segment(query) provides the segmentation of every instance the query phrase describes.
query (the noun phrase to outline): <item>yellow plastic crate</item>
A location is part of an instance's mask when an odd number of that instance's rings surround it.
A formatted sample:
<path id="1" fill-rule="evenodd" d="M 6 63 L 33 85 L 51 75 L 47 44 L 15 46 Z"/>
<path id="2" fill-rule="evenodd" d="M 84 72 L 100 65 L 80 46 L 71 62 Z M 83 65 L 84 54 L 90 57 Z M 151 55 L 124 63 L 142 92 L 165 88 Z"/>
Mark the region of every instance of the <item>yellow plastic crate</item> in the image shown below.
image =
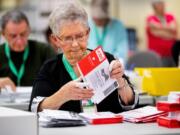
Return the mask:
<path id="1" fill-rule="evenodd" d="M 180 68 L 135 68 L 135 72 L 137 72 L 141 77 L 142 75 L 142 91 L 146 92 L 151 95 L 156 96 L 162 96 L 169 95 L 167 94 L 171 91 L 180 91 Z"/>

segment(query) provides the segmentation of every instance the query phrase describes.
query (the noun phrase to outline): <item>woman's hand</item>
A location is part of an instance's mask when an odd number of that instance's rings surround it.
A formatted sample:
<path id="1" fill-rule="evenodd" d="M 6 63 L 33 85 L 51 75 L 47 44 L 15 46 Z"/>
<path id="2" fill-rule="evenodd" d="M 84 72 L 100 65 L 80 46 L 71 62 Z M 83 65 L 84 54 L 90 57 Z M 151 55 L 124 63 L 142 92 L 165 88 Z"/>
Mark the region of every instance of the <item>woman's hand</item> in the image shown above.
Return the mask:
<path id="1" fill-rule="evenodd" d="M 125 78 L 122 77 L 124 73 L 124 69 L 122 65 L 119 60 L 113 60 L 110 64 L 109 68 L 110 72 L 110 74 L 111 78 L 116 79 L 119 85 L 118 92 L 118 93 L 121 98 L 121 100 L 126 104 L 124 105 L 128 105 L 128 103 L 132 102 L 134 99 L 133 91 L 132 91 L 131 87 L 130 87 L 125 79 Z"/>
<path id="2" fill-rule="evenodd" d="M 94 94 L 92 89 L 85 88 L 83 87 L 87 87 L 87 84 L 83 82 L 80 81 L 83 79 L 78 78 L 80 79 L 74 80 L 69 82 L 59 89 L 56 93 L 49 97 L 48 97 L 43 101 L 42 102 L 39 107 L 39 111 L 42 111 L 44 109 L 58 109 L 65 103 L 71 100 L 86 100 L 91 98 Z"/>
<path id="3" fill-rule="evenodd" d="M 114 60 L 110 63 L 109 70 L 110 70 L 110 74 L 111 78 L 116 79 L 118 82 L 121 78 L 122 80 L 123 73 L 124 75 L 124 70 L 123 66 L 120 62 L 119 60 Z"/>
<path id="4" fill-rule="evenodd" d="M 13 91 L 16 91 L 16 87 L 13 81 L 8 77 L 3 77 L 5 78 L 0 78 L 0 88 L 7 88 L 5 87 L 10 86 Z"/>
<path id="5" fill-rule="evenodd" d="M 80 78 L 76 79 L 78 80 L 71 81 L 65 85 L 61 88 L 61 93 L 62 93 L 64 98 L 66 101 L 73 100 L 85 100 L 90 99 L 93 95 L 93 90 L 91 89 L 86 88 L 88 87 L 88 84 L 84 82 L 81 82 L 82 79 Z"/>

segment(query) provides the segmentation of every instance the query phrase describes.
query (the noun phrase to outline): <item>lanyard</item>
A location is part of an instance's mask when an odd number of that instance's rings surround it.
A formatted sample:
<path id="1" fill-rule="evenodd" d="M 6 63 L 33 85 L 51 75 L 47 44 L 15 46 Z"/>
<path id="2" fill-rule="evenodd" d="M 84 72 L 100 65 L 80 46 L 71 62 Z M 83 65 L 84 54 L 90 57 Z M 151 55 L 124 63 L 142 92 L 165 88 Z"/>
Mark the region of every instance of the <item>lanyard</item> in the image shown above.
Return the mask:
<path id="1" fill-rule="evenodd" d="M 107 25 L 103 28 L 103 30 L 102 37 L 100 39 L 100 34 L 99 33 L 96 25 L 93 26 L 95 26 L 95 30 L 94 28 L 96 36 L 98 44 L 98 45 L 102 45 L 102 47 L 105 39 L 105 35 L 106 37 L 107 31 L 108 29 L 106 28 L 108 28 Z"/>
<path id="2" fill-rule="evenodd" d="M 65 57 L 63 53 L 63 55 L 62 60 L 65 67 L 65 68 L 73 80 L 77 79 L 77 76 L 74 71 L 72 67 Z"/>
<path id="3" fill-rule="evenodd" d="M 74 71 L 72 67 L 67 60 L 63 54 L 62 60 L 65 67 L 65 68 L 73 80 L 77 79 L 77 76 Z M 92 101 L 91 100 L 87 100 L 88 104 L 87 102 L 88 107 L 89 105 L 93 105 Z M 81 107 L 81 109 L 82 109 L 82 108 Z"/>
<path id="4" fill-rule="evenodd" d="M 8 59 L 8 64 L 10 68 L 10 69 L 12 72 L 17 78 L 17 84 L 19 87 L 21 80 L 21 79 L 24 73 L 25 69 L 25 63 L 28 57 L 29 53 L 29 46 L 26 47 L 24 52 L 23 55 L 23 61 L 21 65 L 19 70 L 17 70 L 17 69 L 13 62 L 11 58 L 10 51 L 10 49 L 8 43 L 6 43 L 5 46 L 5 54 Z"/>

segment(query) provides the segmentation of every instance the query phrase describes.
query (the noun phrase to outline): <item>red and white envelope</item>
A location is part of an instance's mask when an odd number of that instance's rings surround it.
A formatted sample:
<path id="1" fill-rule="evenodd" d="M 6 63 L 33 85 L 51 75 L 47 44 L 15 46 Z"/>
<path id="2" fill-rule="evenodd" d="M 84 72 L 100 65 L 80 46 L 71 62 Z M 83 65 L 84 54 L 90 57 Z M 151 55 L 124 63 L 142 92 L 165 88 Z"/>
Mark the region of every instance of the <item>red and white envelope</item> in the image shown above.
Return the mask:
<path id="1" fill-rule="evenodd" d="M 99 103 L 114 91 L 118 86 L 117 80 L 110 78 L 109 63 L 104 52 L 103 51 L 101 46 L 100 46 L 98 47 L 87 55 L 86 57 L 79 61 L 77 65 L 82 77 L 83 77 L 83 80 L 89 84 L 89 88 L 92 88 L 94 91 L 94 95 L 91 100 L 95 103 L 97 104 Z"/>

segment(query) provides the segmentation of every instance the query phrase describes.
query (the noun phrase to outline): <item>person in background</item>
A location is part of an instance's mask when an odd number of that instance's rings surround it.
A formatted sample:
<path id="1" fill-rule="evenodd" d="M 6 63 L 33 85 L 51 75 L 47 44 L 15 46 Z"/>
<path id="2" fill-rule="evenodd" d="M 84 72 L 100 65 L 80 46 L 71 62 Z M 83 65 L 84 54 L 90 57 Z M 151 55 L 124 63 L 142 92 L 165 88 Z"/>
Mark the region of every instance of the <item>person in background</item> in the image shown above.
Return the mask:
<path id="1" fill-rule="evenodd" d="M 81 101 L 90 99 L 93 95 L 93 90 L 90 88 L 79 87 L 82 86 L 86 86 L 85 82 L 82 82 L 81 76 L 79 71 L 77 67 L 77 62 L 88 55 L 92 50 L 87 49 L 89 33 L 90 31 L 87 14 L 80 4 L 79 4 L 74 0 L 67 0 L 65 1 L 60 1 L 59 6 L 51 13 L 49 21 L 50 28 L 52 29 L 54 41 L 56 42 L 57 48 L 61 48 L 63 53 L 58 54 L 56 58 L 50 60 L 43 65 L 34 83 L 29 108 L 30 111 L 37 112 L 41 111 L 44 109 L 57 109 L 76 112 L 82 112 L 82 107 Z M 111 77 L 117 80 L 120 87 L 113 92 L 100 103 L 96 105 L 97 107 L 97 111 L 109 111 L 117 113 L 127 109 L 131 109 L 135 107 L 138 101 L 138 97 L 135 93 L 131 84 L 128 78 L 124 73 L 122 65 L 119 60 L 115 60 L 112 54 L 106 53 L 107 58 L 111 64 L 112 68 L 110 73 Z"/>
<path id="2" fill-rule="evenodd" d="M 49 46 L 42 43 L 31 40 L 27 40 L 30 33 L 30 29 L 29 22 L 25 14 L 20 11 L 16 10 L 11 10 L 4 14 L 1 19 L 1 24 L 2 34 L 5 38 L 6 42 L 1 45 L 0 46 L 0 69 L 1 87 L 9 84 L 12 88 L 13 90 L 15 89 L 14 85 L 17 86 L 32 86 L 35 77 L 42 64 L 46 60 L 55 55 L 53 50 Z"/>
<path id="3" fill-rule="evenodd" d="M 152 6 L 154 11 L 154 14 L 147 17 L 147 25 L 146 32 L 147 30 L 148 47 L 149 49 L 154 51 L 160 55 L 164 66 L 174 66 L 174 63 L 172 57 L 171 50 L 174 43 L 177 37 L 177 25 L 175 17 L 172 14 L 166 13 L 165 8 L 165 4 L 163 1 L 159 0 L 156 0 L 152 2 Z"/>
<path id="4" fill-rule="evenodd" d="M 45 37 L 48 43 L 52 46 L 54 50 L 57 54 L 62 52 L 59 47 L 58 49 L 55 44 L 57 42 L 55 42 L 53 37 L 52 39 L 52 29 L 51 31 L 50 27 L 46 27 L 48 28 L 45 30 Z"/>
<path id="5" fill-rule="evenodd" d="M 109 1 L 107 0 L 92 0 L 91 3 L 91 13 L 92 19 L 89 20 L 89 24 L 91 29 L 89 37 L 88 48 L 93 49 L 100 45 L 103 47 L 103 50 L 112 54 L 123 61 L 125 65 L 128 55 L 128 49 L 129 51 L 128 44 L 128 38 L 126 29 L 122 22 L 116 19 L 112 18 L 110 18 L 108 8 L 109 10 Z"/>
<path id="6" fill-rule="evenodd" d="M 172 56 L 175 63 L 177 67 L 180 67 L 180 39 L 176 40 L 176 41 L 172 47 L 172 51 L 171 49 L 172 53 Z"/>

